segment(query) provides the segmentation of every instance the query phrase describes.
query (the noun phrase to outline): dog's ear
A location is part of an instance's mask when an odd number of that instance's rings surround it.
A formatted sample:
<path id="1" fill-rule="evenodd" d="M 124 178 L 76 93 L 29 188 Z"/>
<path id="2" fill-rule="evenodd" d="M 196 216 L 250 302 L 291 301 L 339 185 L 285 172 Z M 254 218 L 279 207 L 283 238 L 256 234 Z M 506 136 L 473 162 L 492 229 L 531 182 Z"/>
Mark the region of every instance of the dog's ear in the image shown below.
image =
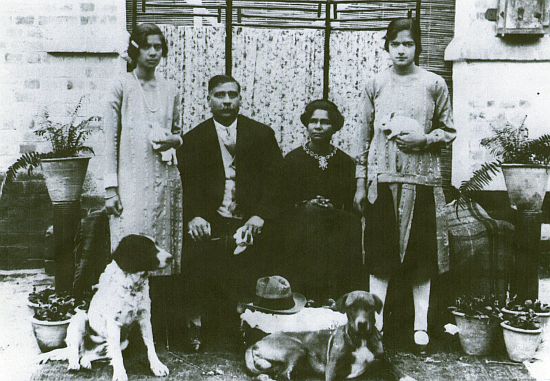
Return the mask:
<path id="1" fill-rule="evenodd" d="M 124 237 L 118 245 L 112 256 L 113 259 L 123 271 L 131 273 L 154 270 L 158 267 L 157 249 L 155 244 L 150 238 L 140 235 L 133 234 Z"/>
<path id="2" fill-rule="evenodd" d="M 374 304 L 376 312 L 379 313 L 381 312 L 383 307 L 383 303 L 382 300 L 377 296 L 378 295 L 372 294 L 374 300 Z"/>
<path id="3" fill-rule="evenodd" d="M 344 313 L 346 312 L 346 301 L 349 294 L 350 293 L 345 293 L 347 294 L 342 295 L 336 302 L 334 309 L 335 310 Z"/>

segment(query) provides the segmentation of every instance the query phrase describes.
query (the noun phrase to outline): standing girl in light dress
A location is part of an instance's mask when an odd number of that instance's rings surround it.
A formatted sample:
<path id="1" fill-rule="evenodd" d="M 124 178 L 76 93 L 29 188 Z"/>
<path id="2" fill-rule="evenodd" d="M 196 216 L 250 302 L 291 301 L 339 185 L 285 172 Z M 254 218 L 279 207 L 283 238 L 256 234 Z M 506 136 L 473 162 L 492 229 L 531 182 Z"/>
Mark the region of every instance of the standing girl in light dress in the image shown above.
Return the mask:
<path id="1" fill-rule="evenodd" d="M 129 71 L 116 80 L 107 96 L 104 117 L 105 143 L 105 203 L 107 212 L 112 215 L 110 219 L 111 244 L 113 251 L 121 239 L 128 234 L 146 234 L 155 239 L 158 245 L 173 255 L 173 263 L 164 270 L 152 274 L 155 275 L 169 275 L 179 273 L 183 230 L 182 226 L 181 181 L 175 161 L 175 149 L 182 144 L 179 104 L 175 86 L 157 75 L 156 70 L 162 57 L 167 57 L 168 49 L 164 35 L 156 24 L 139 24 L 133 30 L 129 41 L 128 54 L 130 60 Z"/>
<path id="2" fill-rule="evenodd" d="M 414 61 L 421 53 L 420 30 L 414 19 L 397 19 L 388 24 L 384 47 L 389 53 L 393 66 L 368 81 L 366 88 L 366 125 L 360 132 L 359 140 L 363 149 L 359 157 L 356 174 L 357 180 L 355 206 L 366 215 L 365 247 L 370 278 L 370 291 L 385 300 L 390 279 L 399 278 L 412 286 L 414 309 L 414 326 L 411 338 L 419 350 L 424 351 L 429 342 L 427 322 L 431 280 L 439 272 L 447 271 L 449 265 L 447 232 L 443 216 L 445 201 L 443 193 L 440 162 L 441 149 L 453 141 L 456 134 L 453 124 L 450 99 L 447 87 L 442 77 L 417 66 Z M 383 312 L 376 316 L 378 329 L 383 329 Z"/>

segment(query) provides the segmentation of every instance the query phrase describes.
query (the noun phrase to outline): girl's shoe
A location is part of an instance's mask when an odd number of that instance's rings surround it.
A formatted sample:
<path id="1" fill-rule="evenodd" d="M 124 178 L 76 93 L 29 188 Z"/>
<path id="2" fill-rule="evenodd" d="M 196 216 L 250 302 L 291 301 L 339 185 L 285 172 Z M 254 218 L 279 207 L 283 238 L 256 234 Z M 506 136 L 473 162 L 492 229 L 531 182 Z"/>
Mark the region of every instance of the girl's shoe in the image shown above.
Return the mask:
<path id="1" fill-rule="evenodd" d="M 430 340 L 428 334 L 426 330 L 415 330 L 414 333 L 414 343 L 416 352 L 421 355 L 426 355 L 428 352 L 428 347 Z"/>

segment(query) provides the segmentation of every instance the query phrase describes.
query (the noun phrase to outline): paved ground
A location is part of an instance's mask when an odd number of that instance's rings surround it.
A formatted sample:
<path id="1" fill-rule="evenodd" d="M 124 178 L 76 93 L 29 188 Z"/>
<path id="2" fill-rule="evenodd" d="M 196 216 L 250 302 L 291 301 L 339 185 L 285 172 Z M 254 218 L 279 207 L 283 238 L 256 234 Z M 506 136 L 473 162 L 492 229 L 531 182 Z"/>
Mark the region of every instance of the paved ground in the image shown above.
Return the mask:
<path id="1" fill-rule="evenodd" d="M 35 342 L 30 323 L 31 312 L 26 305 L 26 298 L 33 285 L 51 284 L 52 279 L 44 274 L 33 270 L 24 272 L 18 271 L 0 271 L 0 374 L 0 380 L 18 381 L 35 380 L 111 380 L 111 368 L 105 364 L 95 364 L 93 370 L 67 374 L 65 363 L 56 363 L 40 366 L 36 365 L 36 357 L 40 352 Z M 524 366 L 520 364 L 509 364 L 504 354 L 485 358 L 478 358 L 464 355 L 460 352 L 456 343 L 446 343 L 438 352 L 425 358 L 408 353 L 390 353 L 392 362 L 403 371 L 419 380 L 525 380 L 532 379 Z M 171 375 L 165 379 L 192 380 L 251 380 L 245 373 L 241 354 L 235 352 L 219 351 L 197 355 L 174 351 L 162 351 L 159 356 L 170 367 Z M 538 360 L 532 364 L 526 364 L 532 376 L 540 380 L 550 380 L 550 331 L 546 340 L 537 355 Z M 149 374 L 143 352 L 137 350 L 125 357 L 128 373 L 131 380 L 159 380 Z M 541 282 L 541 298 L 550 303 L 550 278 Z M 364 380 L 387 380 L 387 374 L 379 371 Z M 493 363 L 498 360 L 504 363 Z"/>

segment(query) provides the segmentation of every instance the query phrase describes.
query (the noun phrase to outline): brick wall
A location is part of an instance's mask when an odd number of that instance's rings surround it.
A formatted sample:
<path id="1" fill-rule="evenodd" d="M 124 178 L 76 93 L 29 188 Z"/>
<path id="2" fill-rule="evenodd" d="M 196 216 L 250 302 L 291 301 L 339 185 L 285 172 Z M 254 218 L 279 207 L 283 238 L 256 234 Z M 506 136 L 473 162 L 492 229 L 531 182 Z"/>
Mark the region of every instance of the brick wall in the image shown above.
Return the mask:
<path id="1" fill-rule="evenodd" d="M 124 50 L 127 40 L 125 28 L 125 3 L 119 0 L 2 0 L 0 10 L 0 94 L 2 101 L 0 108 L 0 175 L 23 152 L 48 150 L 48 145 L 32 133 L 33 126 L 37 123 L 40 112 L 46 105 L 53 119 L 61 121 L 66 117 L 67 110 L 73 108 L 82 95 L 88 95 L 79 115 L 83 117 L 101 114 L 101 102 L 114 76 L 125 70 L 125 64 L 118 56 L 118 52 Z M 9 262 L 1 259 L 9 258 L 13 266 L 20 267 L 33 264 L 43 255 L 42 239 L 45 230 L 51 223 L 51 213 L 48 197 L 42 180 L 22 177 L 5 191 L 0 202 L 0 266 Z M 103 141 L 101 125 L 97 124 L 97 132 L 87 141 L 95 150 L 96 156 L 91 160 L 85 184 L 85 203 L 95 205 L 101 196 Z"/>
<path id="2" fill-rule="evenodd" d="M 14 182 L 8 185 L 4 190 L 3 196 L 0 200 L 0 269 L 12 269 L 42 267 L 47 248 L 44 238 L 46 230 L 52 223 L 52 209 L 45 185 L 43 180 L 22 175 Z"/>
<path id="3" fill-rule="evenodd" d="M 54 118 L 64 118 L 67 108 L 73 108 L 81 95 L 88 95 L 88 99 L 81 112 L 82 116 L 100 115 L 101 111 L 101 100 L 113 77 L 125 68 L 117 53 L 123 50 L 127 41 L 125 29 L 125 2 L 113 0 L 3 0 L 0 9 L 0 34 L 3 38 L 0 42 L 0 92 L 2 99 L 0 110 L 0 171 L 4 170 L 23 152 L 36 149 L 45 151 L 48 146 L 31 132 L 38 115 L 45 105 Z M 102 136 L 100 132 L 91 137 L 89 143 L 96 149 L 96 157 L 90 161 L 89 177 L 86 184 L 86 194 L 100 194 L 101 173 L 99 169 L 102 153 Z"/>
<path id="4" fill-rule="evenodd" d="M 492 134 L 491 125 L 502 126 L 507 122 L 518 126 L 526 116 L 525 124 L 532 138 L 548 132 L 548 105 L 550 105 L 550 37 L 547 35 L 537 39 L 504 39 L 496 36 L 496 23 L 485 18 L 485 11 L 489 8 L 496 8 L 498 0 L 479 0 L 474 2 L 456 2 L 455 37 L 446 49 L 445 59 L 453 62 L 453 102 L 455 123 L 458 132 L 454 146 L 452 183 L 457 186 L 470 177 L 472 172 L 484 163 L 493 159 L 489 152 L 479 145 L 482 138 Z M 500 174 L 485 190 L 500 191 L 505 189 L 503 179 Z"/>

